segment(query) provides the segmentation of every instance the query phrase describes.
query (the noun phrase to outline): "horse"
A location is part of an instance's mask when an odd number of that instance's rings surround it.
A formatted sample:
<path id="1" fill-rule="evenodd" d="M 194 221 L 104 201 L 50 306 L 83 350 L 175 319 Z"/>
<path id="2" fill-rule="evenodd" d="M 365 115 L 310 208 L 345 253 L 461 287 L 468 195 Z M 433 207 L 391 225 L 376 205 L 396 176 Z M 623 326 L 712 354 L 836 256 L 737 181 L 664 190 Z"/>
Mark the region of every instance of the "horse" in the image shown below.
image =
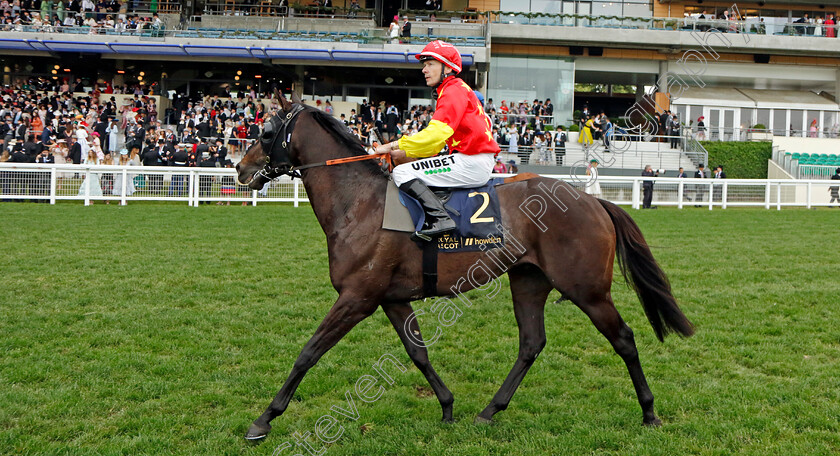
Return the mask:
<path id="1" fill-rule="evenodd" d="M 330 280 L 339 297 L 296 358 L 288 378 L 265 411 L 250 425 L 245 438 L 256 441 L 269 435 L 272 420 L 284 413 L 294 393 L 307 372 L 356 325 L 381 307 L 393 326 L 411 360 L 428 381 L 442 408 L 442 421 L 452 422 L 454 397 L 431 364 L 411 302 L 425 297 L 457 295 L 484 285 L 507 272 L 519 334 L 519 350 L 514 366 L 493 398 L 474 421 L 489 424 L 496 413 L 507 408 L 517 388 L 545 345 L 544 309 L 549 292 L 556 290 L 583 311 L 626 364 L 642 411 L 644 425 L 659 426 L 661 422 L 654 412 L 654 398 L 643 373 L 632 330 L 621 318 L 610 296 L 616 254 L 621 273 L 636 293 L 659 341 L 670 332 L 688 338 L 695 328 L 679 308 L 666 275 L 655 260 L 638 226 L 624 210 L 609 202 L 579 193 L 568 182 L 532 175 L 496 187 L 505 231 L 504 246 L 476 252 L 439 253 L 438 280 L 434 291 L 424 290 L 421 245 L 409 240 L 409 233 L 381 229 L 388 178 L 380 165 L 371 160 L 350 161 L 367 155 L 363 145 L 340 121 L 322 111 L 303 105 L 294 94 L 290 101 L 277 92 L 281 111 L 267 122 L 265 131 L 236 166 L 240 183 L 259 190 L 268 180 L 283 174 L 301 178 L 317 220 L 326 235 Z M 486 282 L 474 278 L 465 281 L 464 272 L 482 260 Z M 333 158 L 351 162 L 337 166 L 325 166 Z"/>

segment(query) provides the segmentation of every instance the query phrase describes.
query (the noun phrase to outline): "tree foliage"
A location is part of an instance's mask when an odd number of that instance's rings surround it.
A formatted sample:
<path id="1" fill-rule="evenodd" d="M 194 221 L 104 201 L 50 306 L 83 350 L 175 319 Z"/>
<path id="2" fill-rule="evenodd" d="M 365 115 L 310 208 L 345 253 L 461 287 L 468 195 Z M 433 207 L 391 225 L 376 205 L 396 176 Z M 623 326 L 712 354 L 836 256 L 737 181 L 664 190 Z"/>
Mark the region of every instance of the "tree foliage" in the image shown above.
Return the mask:
<path id="1" fill-rule="evenodd" d="M 767 179 L 767 162 L 772 156 L 772 142 L 731 142 L 703 141 L 702 145 L 708 151 L 709 161 L 706 169 L 713 170 L 716 166 L 721 165 L 729 178 L 754 179 Z"/>

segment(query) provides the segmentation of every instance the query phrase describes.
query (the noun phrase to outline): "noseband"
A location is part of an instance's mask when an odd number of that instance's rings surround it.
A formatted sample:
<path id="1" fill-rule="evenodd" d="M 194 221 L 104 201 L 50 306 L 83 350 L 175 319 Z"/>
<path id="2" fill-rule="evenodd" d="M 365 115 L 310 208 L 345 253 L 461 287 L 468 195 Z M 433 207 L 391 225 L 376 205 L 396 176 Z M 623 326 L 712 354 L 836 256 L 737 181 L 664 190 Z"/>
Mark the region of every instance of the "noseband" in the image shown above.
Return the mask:
<path id="1" fill-rule="evenodd" d="M 299 115 L 304 109 L 303 105 L 295 104 L 291 110 L 284 115 L 276 115 L 269 120 L 260 138 L 260 142 L 263 150 L 266 154 L 266 162 L 264 167 L 255 174 L 271 180 L 282 175 L 288 175 L 292 177 L 300 177 L 300 173 L 296 170 L 289 157 L 290 142 L 294 127 Z M 278 144 L 278 138 L 282 139 Z"/>

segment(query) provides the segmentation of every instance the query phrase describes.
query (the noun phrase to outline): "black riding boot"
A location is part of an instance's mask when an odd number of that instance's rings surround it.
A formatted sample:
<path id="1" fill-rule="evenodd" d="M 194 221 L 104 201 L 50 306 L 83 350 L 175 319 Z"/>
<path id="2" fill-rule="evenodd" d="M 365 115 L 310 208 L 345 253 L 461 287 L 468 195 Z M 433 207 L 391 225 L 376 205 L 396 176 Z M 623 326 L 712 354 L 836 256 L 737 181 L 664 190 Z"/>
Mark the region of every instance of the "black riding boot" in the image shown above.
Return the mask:
<path id="1" fill-rule="evenodd" d="M 420 240 L 429 241 L 435 236 L 442 233 L 454 230 L 457 226 L 446 211 L 443 204 L 437 196 L 419 179 L 413 179 L 398 187 L 404 192 L 410 196 L 418 200 L 422 206 L 426 215 L 426 222 L 423 230 L 417 232 L 411 237 L 415 240 Z"/>

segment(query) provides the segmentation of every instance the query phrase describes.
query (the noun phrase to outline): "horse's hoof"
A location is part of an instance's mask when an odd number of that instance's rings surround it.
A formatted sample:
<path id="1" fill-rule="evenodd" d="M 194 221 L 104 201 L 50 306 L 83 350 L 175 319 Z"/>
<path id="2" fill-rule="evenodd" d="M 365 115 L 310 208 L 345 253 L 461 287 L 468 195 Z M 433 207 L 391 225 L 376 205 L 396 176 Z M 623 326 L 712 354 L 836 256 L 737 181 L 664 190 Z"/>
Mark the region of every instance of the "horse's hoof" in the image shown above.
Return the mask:
<path id="1" fill-rule="evenodd" d="M 475 424 L 484 425 L 489 425 L 493 424 L 493 420 L 485 418 L 479 415 L 475 417 L 474 422 Z"/>
<path id="2" fill-rule="evenodd" d="M 267 425 L 264 427 L 253 423 L 246 434 L 244 439 L 251 441 L 258 441 L 263 439 L 267 436 L 271 429 L 271 425 Z"/>
<path id="3" fill-rule="evenodd" d="M 662 422 L 659 418 L 655 418 L 649 421 L 647 420 L 642 423 L 646 426 L 655 428 L 660 427 L 662 426 Z"/>
<path id="4" fill-rule="evenodd" d="M 455 420 L 451 417 L 443 417 L 441 420 L 441 422 L 446 423 L 453 423 L 454 421 Z"/>

